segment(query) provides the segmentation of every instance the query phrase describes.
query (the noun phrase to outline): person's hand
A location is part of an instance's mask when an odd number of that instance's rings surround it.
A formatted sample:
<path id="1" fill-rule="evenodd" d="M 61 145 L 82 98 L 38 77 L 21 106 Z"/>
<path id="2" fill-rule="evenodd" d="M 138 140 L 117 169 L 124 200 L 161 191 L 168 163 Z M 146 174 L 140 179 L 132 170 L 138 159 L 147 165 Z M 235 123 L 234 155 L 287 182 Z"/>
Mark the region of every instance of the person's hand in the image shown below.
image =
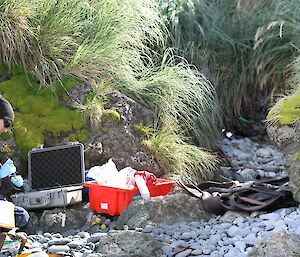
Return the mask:
<path id="1" fill-rule="evenodd" d="M 11 177 L 10 179 L 12 183 L 13 184 L 17 187 L 20 188 L 22 187 L 24 182 L 22 176 L 20 175 L 16 175 L 16 173 L 14 173 Z"/>

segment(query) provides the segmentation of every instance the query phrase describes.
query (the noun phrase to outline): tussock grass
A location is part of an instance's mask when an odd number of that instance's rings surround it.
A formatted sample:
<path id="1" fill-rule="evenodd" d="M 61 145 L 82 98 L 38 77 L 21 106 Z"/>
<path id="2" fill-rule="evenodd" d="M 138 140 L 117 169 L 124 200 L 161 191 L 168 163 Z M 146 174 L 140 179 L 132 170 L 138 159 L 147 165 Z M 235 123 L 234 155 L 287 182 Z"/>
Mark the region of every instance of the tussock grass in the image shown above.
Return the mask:
<path id="1" fill-rule="evenodd" d="M 213 176 L 213 172 L 215 168 L 215 156 L 207 151 L 187 143 L 184 135 L 178 133 L 178 131 L 172 127 L 166 126 L 160 129 L 155 129 L 148 139 L 143 142 L 154 154 L 159 161 L 163 169 L 165 174 L 174 174 L 180 176 L 183 181 L 197 183 L 204 180 L 211 179 Z"/>
<path id="2" fill-rule="evenodd" d="M 156 112 L 160 119 L 161 123 L 169 127 L 177 127 L 187 135 L 193 138 L 193 142 L 204 147 L 211 147 L 215 142 L 219 134 L 220 120 L 220 111 L 215 91 L 210 82 L 198 72 L 186 63 L 182 62 L 177 63 L 172 53 L 167 51 L 162 61 L 161 65 L 157 67 L 150 65 L 143 70 L 137 83 L 131 84 L 121 90 L 127 90 L 128 94 L 132 95 L 145 105 L 149 107 Z"/>
<path id="3" fill-rule="evenodd" d="M 7 0 L 1 2 L 0 11 L 1 34 L 0 39 L 1 47 L 0 62 L 10 67 L 15 62 L 19 63 L 28 71 L 33 73 L 42 84 L 50 84 L 55 78 L 59 78 L 63 74 L 71 74 L 83 79 L 94 81 L 108 80 L 117 81 L 134 75 L 134 71 L 143 65 L 143 55 L 148 51 L 150 46 L 164 39 L 161 21 L 153 1 L 149 0 L 142 1 L 132 0 L 119 1 L 72 0 L 51 0 L 47 1 L 43 0 L 16 1 L 12 0 Z"/>
<path id="4" fill-rule="evenodd" d="M 187 177 L 193 177 L 204 178 L 209 177 L 210 171 L 213 167 L 213 157 L 193 144 L 209 147 L 213 145 L 219 133 L 219 125 L 220 121 L 218 103 L 214 88 L 206 78 L 183 60 L 177 60 L 169 53 L 165 54 L 162 61 L 158 61 L 159 54 L 152 49 L 164 48 L 165 37 L 167 33 L 156 6 L 155 0 L 62 0 L 58 1 L 54 0 L 5 0 L 0 3 L 0 62 L 11 68 L 15 64 L 20 65 L 25 71 L 35 75 L 39 83 L 51 86 L 56 79 L 61 79 L 65 76 L 71 76 L 92 84 L 95 94 L 90 96 L 85 105 L 79 103 L 78 107 L 89 121 L 92 127 L 98 127 L 103 111 L 103 94 L 107 91 L 101 86 L 106 85 L 119 90 L 140 101 L 156 113 L 161 131 L 156 131 L 148 145 L 155 153 L 160 154 L 165 170 L 170 171 L 187 172 Z M 171 157 L 172 150 L 179 158 Z"/>
<path id="5" fill-rule="evenodd" d="M 180 53 L 185 53 L 185 57 L 203 71 L 207 67 L 206 73 L 215 86 L 224 114 L 229 117 L 243 115 L 255 117 L 256 107 L 262 99 L 271 101 L 274 93 L 282 93 L 287 87 L 286 80 L 289 76 L 289 65 L 299 53 L 299 24 L 300 10 L 299 1 L 295 0 L 288 1 L 274 0 L 263 1 L 259 0 L 246 1 L 242 0 L 237 1 L 231 0 L 225 2 L 220 0 L 206 1 L 195 0 L 183 1 L 160 1 L 161 11 L 167 21 L 166 23 L 174 38 L 173 43 Z M 190 44 L 193 48 L 187 49 Z M 175 39 L 180 37 L 180 41 Z M 198 56 L 194 58 L 196 52 Z M 254 101 L 258 104 L 253 105 Z"/>

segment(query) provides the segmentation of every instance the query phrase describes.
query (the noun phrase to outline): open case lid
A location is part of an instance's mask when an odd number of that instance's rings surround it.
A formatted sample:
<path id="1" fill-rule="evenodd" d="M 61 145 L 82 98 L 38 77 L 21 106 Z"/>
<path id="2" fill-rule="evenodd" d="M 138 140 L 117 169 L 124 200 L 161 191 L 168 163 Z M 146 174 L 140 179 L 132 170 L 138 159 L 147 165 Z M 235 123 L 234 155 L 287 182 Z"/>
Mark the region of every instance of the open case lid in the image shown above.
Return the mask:
<path id="1" fill-rule="evenodd" d="M 28 181 L 30 190 L 37 190 L 60 187 L 76 185 L 80 185 L 84 180 L 84 148 L 83 144 L 79 143 L 74 143 L 66 145 L 52 147 L 35 149 L 31 150 L 28 154 Z"/>

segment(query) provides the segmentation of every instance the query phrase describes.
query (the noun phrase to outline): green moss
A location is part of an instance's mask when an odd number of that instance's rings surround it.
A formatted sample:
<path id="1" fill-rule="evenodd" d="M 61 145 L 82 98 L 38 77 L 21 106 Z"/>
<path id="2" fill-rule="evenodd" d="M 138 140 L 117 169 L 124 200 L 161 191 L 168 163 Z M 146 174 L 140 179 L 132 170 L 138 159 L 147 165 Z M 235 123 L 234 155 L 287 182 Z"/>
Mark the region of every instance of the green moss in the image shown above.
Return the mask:
<path id="1" fill-rule="evenodd" d="M 0 134 L 0 138 L 4 140 L 7 140 L 13 137 L 13 133 L 12 130 L 8 130 L 7 132 L 4 132 Z"/>
<path id="2" fill-rule="evenodd" d="M 104 120 L 108 119 L 115 120 L 113 121 L 119 122 L 121 121 L 121 117 L 119 113 L 115 110 L 109 109 L 105 110 L 103 112 L 103 119 L 106 119 Z"/>
<path id="3" fill-rule="evenodd" d="M 134 124 L 133 126 L 133 130 L 140 135 L 140 136 L 145 137 L 148 135 L 149 135 L 150 130 L 149 128 L 138 124 Z"/>
<path id="4" fill-rule="evenodd" d="M 69 137 L 70 141 L 75 142 L 77 141 L 82 142 L 86 142 L 88 139 L 88 131 L 85 129 L 83 129 L 81 130 L 76 133 L 69 134 L 71 135 Z"/>
<path id="5" fill-rule="evenodd" d="M 9 80 L 0 83 L 0 93 L 10 101 L 14 107 L 16 116 L 15 119 L 14 133 L 17 145 L 22 154 L 23 158 L 27 158 L 27 154 L 29 150 L 44 144 L 44 132 L 49 131 L 55 134 L 59 134 L 63 132 L 72 133 L 74 134 L 75 141 L 85 142 L 87 139 L 87 131 L 83 129 L 84 123 L 84 119 L 80 112 L 68 109 L 64 107 L 60 106 L 58 97 L 59 93 L 64 94 L 66 89 L 69 89 L 76 85 L 77 81 L 66 77 L 62 79 L 63 85 L 56 81 L 53 89 L 42 87 L 33 82 L 28 82 L 29 77 L 15 67 L 13 72 L 14 76 Z"/>
<path id="6" fill-rule="evenodd" d="M 293 159 L 292 157 L 293 161 L 296 161 L 300 159 L 300 151 L 297 152 L 293 154 Z"/>
<path id="7" fill-rule="evenodd" d="M 43 130 L 40 126 L 39 118 L 36 115 L 32 114 L 24 114 L 18 113 L 16 112 L 14 131 L 15 136 L 16 140 L 16 143 L 21 153 L 23 158 L 26 159 L 28 151 L 33 148 L 35 148 L 39 146 L 44 144 L 44 139 Z"/>

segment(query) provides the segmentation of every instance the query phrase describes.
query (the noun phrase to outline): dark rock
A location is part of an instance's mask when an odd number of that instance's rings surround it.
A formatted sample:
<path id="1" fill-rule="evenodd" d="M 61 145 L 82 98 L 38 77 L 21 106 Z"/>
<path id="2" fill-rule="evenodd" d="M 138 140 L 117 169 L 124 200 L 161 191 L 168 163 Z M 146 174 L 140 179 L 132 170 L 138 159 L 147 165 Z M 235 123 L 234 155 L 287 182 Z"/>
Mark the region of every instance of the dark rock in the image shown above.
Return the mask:
<path id="1" fill-rule="evenodd" d="M 17 173 L 23 176 L 23 177 L 27 177 L 27 162 L 22 159 L 21 154 L 17 147 L 16 143 L 15 138 L 11 138 L 9 139 L 5 139 L 7 140 L 0 139 L 0 159 L 2 164 L 9 158 L 13 160 L 16 167 Z"/>
<path id="2" fill-rule="evenodd" d="M 287 126 L 289 125 L 282 126 L 278 124 L 273 124 L 268 127 L 268 135 L 271 141 L 279 147 L 282 151 L 284 155 L 285 162 L 285 166 L 289 176 L 289 186 L 293 194 L 294 199 L 298 202 L 300 202 L 300 173 L 299 175 L 300 165 L 300 124 L 299 122 L 291 126 Z M 295 158 L 295 154 L 297 154 L 298 158 Z"/>
<path id="3" fill-rule="evenodd" d="M 93 166 L 102 165 L 112 158 L 116 165 L 118 170 L 127 167 L 131 167 L 140 170 L 146 170 L 154 173 L 158 176 L 162 176 L 160 169 L 161 168 L 152 153 L 141 144 L 141 135 L 134 129 L 135 125 L 140 125 L 144 126 L 153 124 L 154 120 L 154 113 L 150 110 L 136 102 L 130 98 L 120 93 L 115 92 L 106 95 L 108 99 L 108 103 L 103 107 L 108 110 L 114 110 L 118 112 L 120 116 L 120 121 L 109 119 L 103 119 L 101 123 L 100 131 L 94 133 L 90 136 L 90 140 L 86 145 L 87 151 L 85 155 L 86 165 L 86 170 Z"/>
<path id="4" fill-rule="evenodd" d="M 28 227 L 24 230 L 29 234 L 40 232 L 65 232 L 78 229 L 86 224 L 86 218 L 90 210 L 88 204 L 82 202 L 78 204 L 70 206 L 66 208 L 66 220 L 65 227 L 62 227 L 62 217 L 64 210 L 63 208 L 58 208 L 47 210 L 42 211 L 41 216 L 34 213 L 30 213 L 31 218 Z"/>
<path id="5" fill-rule="evenodd" d="M 203 220 L 208 220 L 211 216 L 210 214 L 206 213 L 203 209 L 200 201 L 195 198 L 183 193 L 179 193 L 155 197 L 148 200 L 142 200 L 134 201 L 122 212 L 117 221 L 115 225 L 117 229 L 123 229 L 123 226 L 126 225 L 131 229 L 135 229 L 140 227 L 144 227 L 147 225 L 153 225 L 172 224 L 185 221 L 187 222 Z"/>

